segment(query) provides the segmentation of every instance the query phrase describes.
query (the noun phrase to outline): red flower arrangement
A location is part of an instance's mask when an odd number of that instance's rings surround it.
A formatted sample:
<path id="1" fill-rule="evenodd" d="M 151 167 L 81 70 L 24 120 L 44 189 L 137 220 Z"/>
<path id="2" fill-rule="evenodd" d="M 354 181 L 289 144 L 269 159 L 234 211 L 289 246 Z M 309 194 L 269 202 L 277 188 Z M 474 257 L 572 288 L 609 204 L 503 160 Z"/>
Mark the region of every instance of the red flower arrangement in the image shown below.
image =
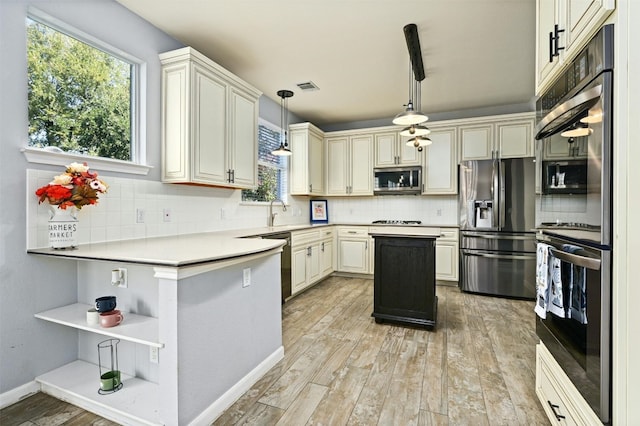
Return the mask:
<path id="1" fill-rule="evenodd" d="M 98 203 L 98 194 L 106 192 L 108 187 L 105 183 L 97 178 L 98 174 L 90 171 L 86 163 L 72 163 L 66 167 L 65 173 L 54 177 L 53 181 L 37 190 L 35 194 L 39 197 L 39 203 L 46 201 L 51 205 L 56 205 L 61 209 L 65 209 L 68 207 L 75 207 L 79 209 L 86 205 L 92 205 Z"/>

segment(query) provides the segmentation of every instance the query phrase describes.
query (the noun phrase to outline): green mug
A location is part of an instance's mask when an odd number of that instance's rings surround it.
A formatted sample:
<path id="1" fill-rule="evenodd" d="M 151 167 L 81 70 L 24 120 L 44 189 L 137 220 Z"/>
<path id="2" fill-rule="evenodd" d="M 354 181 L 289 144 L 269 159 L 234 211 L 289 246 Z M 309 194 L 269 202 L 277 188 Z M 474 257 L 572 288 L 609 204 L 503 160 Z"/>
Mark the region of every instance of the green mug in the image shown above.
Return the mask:
<path id="1" fill-rule="evenodd" d="M 101 384 L 100 389 L 104 391 L 111 391 L 117 388 L 120 384 L 120 370 L 113 370 L 105 373 L 101 375 Z"/>

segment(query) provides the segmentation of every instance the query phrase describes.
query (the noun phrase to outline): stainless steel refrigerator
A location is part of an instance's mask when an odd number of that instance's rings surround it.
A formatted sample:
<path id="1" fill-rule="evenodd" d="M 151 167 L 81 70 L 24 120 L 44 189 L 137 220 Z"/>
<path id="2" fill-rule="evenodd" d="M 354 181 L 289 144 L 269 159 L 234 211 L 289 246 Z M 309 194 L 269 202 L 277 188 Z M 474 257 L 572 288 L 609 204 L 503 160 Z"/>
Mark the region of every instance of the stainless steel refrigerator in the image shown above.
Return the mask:
<path id="1" fill-rule="evenodd" d="M 518 159 L 464 161 L 459 164 L 459 210 L 460 238 L 460 278 L 459 285 L 462 291 L 508 297 L 534 299 L 535 295 L 535 272 L 536 256 L 535 221 L 535 165 L 534 158 L 516 158 Z"/>

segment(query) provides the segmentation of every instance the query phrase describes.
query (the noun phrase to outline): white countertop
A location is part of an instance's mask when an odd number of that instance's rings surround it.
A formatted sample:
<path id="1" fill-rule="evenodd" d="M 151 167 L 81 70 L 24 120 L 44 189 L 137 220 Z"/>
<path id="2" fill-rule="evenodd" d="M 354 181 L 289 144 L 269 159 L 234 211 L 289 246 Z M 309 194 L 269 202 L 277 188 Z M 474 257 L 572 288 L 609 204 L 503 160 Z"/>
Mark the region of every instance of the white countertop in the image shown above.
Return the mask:
<path id="1" fill-rule="evenodd" d="M 250 228 L 175 236 L 149 238 L 79 245 L 77 248 L 68 250 L 56 250 L 49 248 L 28 249 L 28 253 L 82 260 L 95 260 L 143 264 L 161 266 L 179 267 L 212 262 L 264 252 L 280 247 L 285 244 L 285 240 L 269 239 L 258 238 L 263 235 L 337 225 L 354 226 L 369 226 L 369 234 L 423 237 L 431 237 L 436 238 L 440 236 L 440 228 L 421 225 L 400 226 L 396 225 L 374 225 L 359 223 L 342 224 L 331 223 L 313 225 L 305 224 Z"/>

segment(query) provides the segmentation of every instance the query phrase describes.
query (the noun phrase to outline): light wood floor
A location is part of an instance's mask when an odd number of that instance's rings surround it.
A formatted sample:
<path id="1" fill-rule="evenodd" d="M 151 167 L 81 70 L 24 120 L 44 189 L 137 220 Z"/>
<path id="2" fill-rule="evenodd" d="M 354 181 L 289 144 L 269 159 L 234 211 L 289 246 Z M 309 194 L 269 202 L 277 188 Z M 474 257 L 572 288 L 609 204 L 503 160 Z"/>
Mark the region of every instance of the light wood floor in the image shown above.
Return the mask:
<path id="1" fill-rule="evenodd" d="M 376 323 L 370 316 L 373 304 L 373 280 L 332 277 L 290 301 L 283 307 L 283 337 L 286 357 L 216 421 L 214 425 L 490 425 L 549 425 L 535 394 L 535 345 L 537 341 L 534 328 L 533 302 L 511 300 L 460 293 L 457 287 L 437 286 L 438 316 L 435 331 Z"/>
<path id="2" fill-rule="evenodd" d="M 213 425 L 426 425 L 549 425 L 535 394 L 535 334 L 532 302 L 503 299 L 461 293 L 456 287 L 438 286 L 438 321 L 435 331 L 376 323 L 371 317 L 373 297 L 373 280 L 331 277 L 283 306 L 283 338 L 285 357 L 216 421 Z M 112 423 L 45 395 L 38 394 L 0 411 L 0 425 L 112 425 Z"/>

